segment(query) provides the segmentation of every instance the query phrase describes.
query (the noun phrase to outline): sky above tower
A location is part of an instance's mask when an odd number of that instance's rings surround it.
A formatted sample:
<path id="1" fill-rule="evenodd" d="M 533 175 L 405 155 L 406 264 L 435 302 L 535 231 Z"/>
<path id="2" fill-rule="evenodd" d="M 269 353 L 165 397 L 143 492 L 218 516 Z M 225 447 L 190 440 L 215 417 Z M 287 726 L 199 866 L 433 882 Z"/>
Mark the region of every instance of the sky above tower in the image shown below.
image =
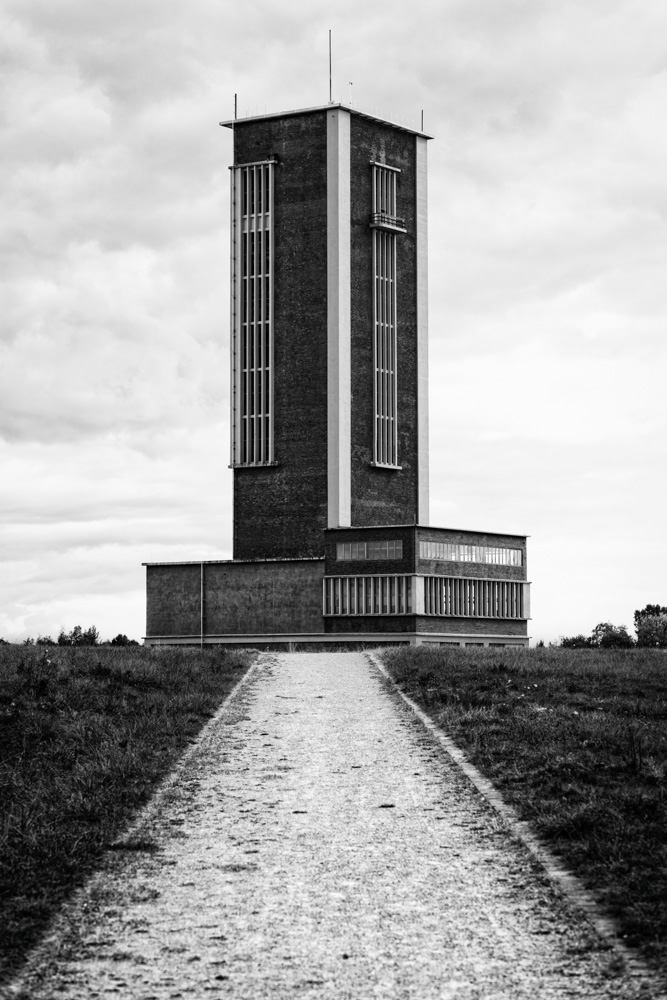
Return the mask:
<path id="1" fill-rule="evenodd" d="M 436 137 L 429 145 L 431 416 L 431 523 L 440 526 L 528 534 L 534 641 L 589 630 L 600 621 L 631 625 L 633 609 L 667 601 L 667 430 L 665 376 L 667 369 L 667 130 L 667 7 L 663 0 L 453 0 L 340 4 L 306 3 L 146 0 L 4 0 L 0 16 L 3 80 L 0 176 L 3 226 L 0 282 L 1 637 L 14 640 L 94 623 L 104 636 L 144 634 L 144 561 L 229 558 L 232 538 L 228 419 L 229 179 L 232 134 L 217 123 L 233 116 L 235 92 L 241 115 L 321 105 L 329 99 L 328 28 L 333 31 L 333 98 L 413 127 L 423 126 Z"/>

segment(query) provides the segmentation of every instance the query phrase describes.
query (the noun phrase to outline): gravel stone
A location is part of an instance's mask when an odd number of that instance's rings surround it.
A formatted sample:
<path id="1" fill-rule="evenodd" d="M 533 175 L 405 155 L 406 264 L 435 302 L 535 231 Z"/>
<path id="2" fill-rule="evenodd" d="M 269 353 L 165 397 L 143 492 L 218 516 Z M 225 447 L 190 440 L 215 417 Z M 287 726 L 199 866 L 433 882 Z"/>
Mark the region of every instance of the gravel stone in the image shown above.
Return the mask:
<path id="1" fill-rule="evenodd" d="M 65 907 L 8 996 L 41 1000 L 121 997 L 131 1000 L 175 1000 L 179 998 L 387 998 L 393 1000 L 553 1000 L 563 998 L 657 1000 L 665 995 L 651 975 L 626 962 L 559 890 L 363 653 L 263 654 L 257 668 L 207 727 L 175 775 L 107 859 L 104 866 Z"/>

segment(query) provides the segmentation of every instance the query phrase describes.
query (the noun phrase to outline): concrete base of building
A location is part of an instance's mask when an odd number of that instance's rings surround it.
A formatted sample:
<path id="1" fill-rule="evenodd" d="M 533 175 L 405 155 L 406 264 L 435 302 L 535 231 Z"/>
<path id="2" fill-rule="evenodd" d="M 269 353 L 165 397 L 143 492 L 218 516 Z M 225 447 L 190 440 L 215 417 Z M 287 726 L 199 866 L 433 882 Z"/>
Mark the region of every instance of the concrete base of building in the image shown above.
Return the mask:
<path id="1" fill-rule="evenodd" d="M 147 563 L 146 645 L 229 645 L 268 648 L 357 648 L 391 644 L 479 646 L 528 646 L 529 607 L 524 538 L 406 525 L 327 529 L 324 533 L 321 557 Z"/>
<path id="2" fill-rule="evenodd" d="M 178 635 L 146 636 L 143 644 L 150 646 L 174 646 L 179 645 L 199 647 L 217 645 L 266 649 L 287 649 L 292 651 L 309 647 L 321 648 L 342 647 L 354 648 L 396 645 L 442 645 L 462 647 L 489 647 L 510 646 L 527 648 L 531 637 L 523 636 L 407 632 L 393 633 L 384 631 L 363 633 L 273 633 L 202 635 Z"/>

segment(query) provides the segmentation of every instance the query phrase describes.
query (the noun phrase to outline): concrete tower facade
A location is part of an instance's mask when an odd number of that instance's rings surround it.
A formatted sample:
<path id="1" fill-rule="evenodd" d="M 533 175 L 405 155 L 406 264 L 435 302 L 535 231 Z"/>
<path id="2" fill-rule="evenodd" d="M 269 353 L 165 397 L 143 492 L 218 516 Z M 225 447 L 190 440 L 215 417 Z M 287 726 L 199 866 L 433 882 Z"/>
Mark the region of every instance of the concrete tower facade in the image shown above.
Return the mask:
<path id="1" fill-rule="evenodd" d="M 236 644 L 425 642 L 462 645 L 526 645 L 529 604 L 525 537 L 429 526 L 428 433 L 427 144 L 430 136 L 338 104 L 223 123 L 235 133 L 231 178 L 230 463 L 234 471 L 234 559 L 147 564 L 147 643 L 232 643 Z"/>

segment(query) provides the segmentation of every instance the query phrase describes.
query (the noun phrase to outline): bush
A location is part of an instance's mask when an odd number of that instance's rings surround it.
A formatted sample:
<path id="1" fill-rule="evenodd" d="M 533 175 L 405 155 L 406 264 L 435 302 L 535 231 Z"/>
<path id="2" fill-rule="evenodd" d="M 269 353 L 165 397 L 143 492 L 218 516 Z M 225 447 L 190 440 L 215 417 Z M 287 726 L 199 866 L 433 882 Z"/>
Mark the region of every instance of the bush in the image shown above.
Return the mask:
<path id="1" fill-rule="evenodd" d="M 67 634 L 62 627 L 57 640 L 58 645 L 79 646 L 95 646 L 99 644 L 99 633 L 95 626 L 92 626 L 86 630 L 82 630 L 81 626 L 77 625 Z"/>
<path id="2" fill-rule="evenodd" d="M 572 637 L 561 637 L 560 646 L 563 648 L 571 649 L 590 648 L 593 646 L 593 642 L 591 638 L 582 634 L 571 636 Z"/>
<path id="3" fill-rule="evenodd" d="M 568 637 L 561 637 L 560 646 L 567 649 L 581 649 L 588 648 L 609 649 L 632 648 L 635 644 L 626 627 L 622 626 L 616 626 L 608 622 L 598 623 L 589 637 L 582 634 Z"/>
<path id="4" fill-rule="evenodd" d="M 632 648 L 635 642 L 629 634 L 626 626 L 615 626 L 607 621 L 599 624 L 593 629 L 592 636 L 592 645 L 602 649 L 623 648 Z"/>
<path id="5" fill-rule="evenodd" d="M 637 645 L 641 647 L 667 648 L 667 614 L 657 614 L 643 617 L 636 623 L 637 641 Z"/>
<path id="6" fill-rule="evenodd" d="M 120 633 L 110 641 L 110 646 L 136 646 L 140 644 L 136 640 L 130 639 L 124 634 Z"/>
<path id="7" fill-rule="evenodd" d="M 635 610 L 634 615 L 634 624 L 636 630 L 643 618 L 667 615 L 667 607 L 663 607 L 657 604 L 653 605 L 647 604 L 645 608 L 640 610 Z"/>

